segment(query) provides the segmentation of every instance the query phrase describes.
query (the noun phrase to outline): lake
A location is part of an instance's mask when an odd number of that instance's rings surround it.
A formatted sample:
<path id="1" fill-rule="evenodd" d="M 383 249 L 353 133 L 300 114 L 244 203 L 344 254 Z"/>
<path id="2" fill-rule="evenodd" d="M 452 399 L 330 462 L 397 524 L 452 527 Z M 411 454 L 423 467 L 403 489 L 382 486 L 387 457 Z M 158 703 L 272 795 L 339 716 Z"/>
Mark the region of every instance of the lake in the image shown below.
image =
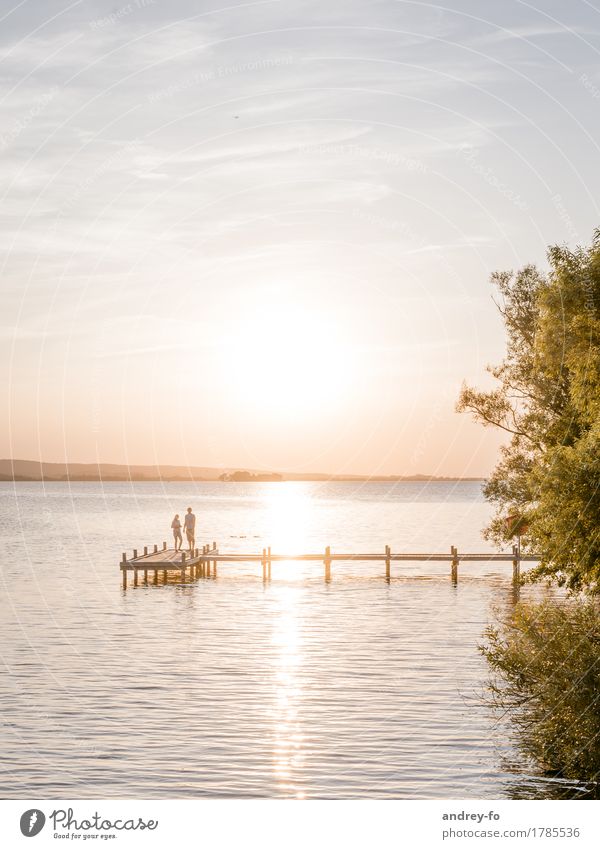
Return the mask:
<path id="1" fill-rule="evenodd" d="M 575 793 L 574 786 L 539 775 L 517 757 L 507 726 L 500 725 L 481 697 L 487 670 L 476 648 L 488 623 L 514 605 L 510 563 L 461 563 L 458 586 L 451 586 L 448 563 L 392 563 L 392 579 L 386 583 L 383 563 L 333 563 L 331 583 L 324 583 L 321 563 L 273 563 L 272 582 L 263 584 L 260 564 L 220 564 L 217 578 L 121 589 L 119 566 L 122 551 L 169 541 L 171 516 L 192 506 L 197 517 L 197 545 L 216 540 L 222 552 L 258 552 L 270 545 L 274 553 L 333 551 L 437 551 L 493 551 L 480 535 L 490 513 L 478 483 L 293 483 L 71 483 L 0 483 L 2 702 L 2 798 L 138 798 L 262 797 L 273 798 L 546 798 Z"/>

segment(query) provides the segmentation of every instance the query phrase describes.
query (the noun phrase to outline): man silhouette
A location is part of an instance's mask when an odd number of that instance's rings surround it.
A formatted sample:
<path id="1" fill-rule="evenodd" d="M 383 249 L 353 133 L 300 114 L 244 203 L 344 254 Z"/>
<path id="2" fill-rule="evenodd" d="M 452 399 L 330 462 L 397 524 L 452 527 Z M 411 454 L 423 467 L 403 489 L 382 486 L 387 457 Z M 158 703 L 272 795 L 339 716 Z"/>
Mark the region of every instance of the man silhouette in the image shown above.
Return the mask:
<path id="1" fill-rule="evenodd" d="M 185 530 L 190 552 L 193 552 L 195 541 L 195 528 L 196 518 L 192 511 L 192 507 L 188 507 L 184 520 Z"/>

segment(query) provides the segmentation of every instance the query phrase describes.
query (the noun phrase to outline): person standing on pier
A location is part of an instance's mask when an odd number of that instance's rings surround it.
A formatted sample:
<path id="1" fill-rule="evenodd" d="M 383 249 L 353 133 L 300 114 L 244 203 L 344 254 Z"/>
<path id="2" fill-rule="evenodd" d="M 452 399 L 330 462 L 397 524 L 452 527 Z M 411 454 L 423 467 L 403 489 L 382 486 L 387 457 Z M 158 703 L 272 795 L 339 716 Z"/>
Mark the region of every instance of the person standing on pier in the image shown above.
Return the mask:
<path id="1" fill-rule="evenodd" d="M 185 530 L 190 552 L 193 551 L 195 543 L 195 530 L 196 518 L 192 511 L 192 507 L 188 507 L 184 520 Z"/>
<path id="2" fill-rule="evenodd" d="M 181 549 L 182 543 L 181 523 L 179 518 L 179 514 L 176 514 L 171 524 L 171 527 L 173 531 L 175 553 Z"/>

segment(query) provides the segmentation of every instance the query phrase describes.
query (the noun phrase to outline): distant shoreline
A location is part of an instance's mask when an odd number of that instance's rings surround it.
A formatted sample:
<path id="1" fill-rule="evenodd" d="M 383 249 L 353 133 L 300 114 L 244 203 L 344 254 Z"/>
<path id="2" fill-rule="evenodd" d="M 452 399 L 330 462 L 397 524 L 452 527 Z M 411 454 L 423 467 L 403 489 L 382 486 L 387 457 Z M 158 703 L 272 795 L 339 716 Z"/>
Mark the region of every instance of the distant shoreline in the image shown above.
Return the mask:
<path id="1" fill-rule="evenodd" d="M 460 477 L 417 474 L 413 475 L 329 475 L 322 473 L 298 473 L 226 468 L 172 466 L 168 465 L 152 466 L 109 464 L 72 464 L 50 463 L 27 460 L 0 459 L 0 482 L 171 482 L 176 483 L 211 482 L 229 483 L 234 482 L 252 483 L 301 481 L 312 482 L 383 482 L 387 483 L 406 482 L 482 482 L 484 477 Z"/>
<path id="2" fill-rule="evenodd" d="M 224 481 L 213 478 L 181 477 L 136 477 L 94 476 L 46 477 L 12 476 L 0 475 L 0 483 L 26 483 L 30 482 L 49 483 L 74 483 L 78 482 L 101 483 L 217 483 L 225 485 L 233 483 L 283 483 L 287 482 L 346 483 L 401 483 L 405 482 L 420 483 L 484 482 L 486 478 L 465 477 L 461 478 L 445 477 L 428 477 L 424 476 L 416 477 L 335 477 L 337 476 L 283 478 L 278 481 L 258 476 L 248 481 Z"/>
<path id="3" fill-rule="evenodd" d="M 346 483 L 401 483 L 405 482 L 420 483 L 484 482 L 486 478 L 465 477 L 461 478 L 443 477 L 400 477 L 396 478 L 366 477 L 305 477 L 283 478 L 279 481 L 257 477 L 250 481 L 221 481 L 217 479 L 197 478 L 146 478 L 132 477 L 128 478 L 112 477 L 65 477 L 61 478 L 51 477 L 25 477 L 19 476 L 11 477 L 0 475 L 0 483 L 25 483 L 29 482 L 50 483 L 73 483 L 78 482 L 101 483 L 215 483 L 223 484 L 238 483 L 283 483 L 287 482 Z"/>

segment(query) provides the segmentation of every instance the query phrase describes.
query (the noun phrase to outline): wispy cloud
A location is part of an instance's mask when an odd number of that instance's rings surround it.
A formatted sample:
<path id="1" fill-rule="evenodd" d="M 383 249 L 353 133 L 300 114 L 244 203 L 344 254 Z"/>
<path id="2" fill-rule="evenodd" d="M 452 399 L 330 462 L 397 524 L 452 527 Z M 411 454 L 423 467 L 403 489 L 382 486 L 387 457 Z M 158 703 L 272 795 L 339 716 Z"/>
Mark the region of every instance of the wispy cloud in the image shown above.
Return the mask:
<path id="1" fill-rule="evenodd" d="M 476 40 L 481 43 L 497 43 L 516 40 L 529 41 L 548 37 L 582 35 L 586 36 L 599 34 L 591 31 L 585 27 L 569 26 L 565 24 L 555 24 L 537 23 L 528 25 L 516 26 L 512 28 L 506 28 L 498 27 L 483 35 L 478 36 Z"/>

